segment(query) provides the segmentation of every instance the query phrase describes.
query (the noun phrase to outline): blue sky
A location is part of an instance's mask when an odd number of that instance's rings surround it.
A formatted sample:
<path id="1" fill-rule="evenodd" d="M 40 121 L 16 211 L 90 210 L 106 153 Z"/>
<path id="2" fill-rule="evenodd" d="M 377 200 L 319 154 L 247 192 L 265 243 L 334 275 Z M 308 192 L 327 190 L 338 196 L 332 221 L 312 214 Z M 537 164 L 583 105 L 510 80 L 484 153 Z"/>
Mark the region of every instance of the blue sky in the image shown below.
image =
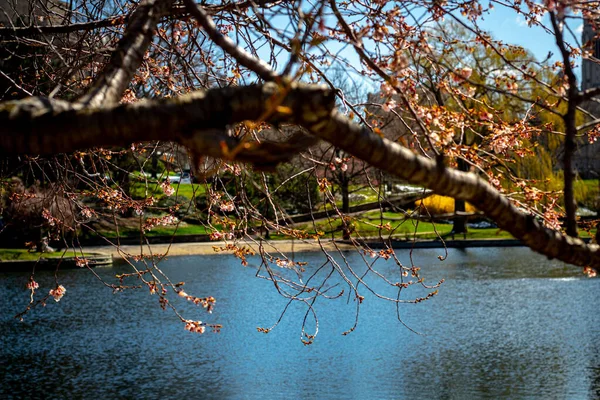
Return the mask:
<path id="1" fill-rule="evenodd" d="M 549 52 L 553 53 L 551 60 L 555 61 L 560 60 L 559 53 L 554 37 L 538 26 L 528 27 L 526 22 L 523 16 L 517 15 L 515 11 L 502 7 L 496 7 L 480 23 L 480 27 L 492 34 L 495 39 L 500 39 L 507 43 L 519 45 L 531 51 L 539 61 L 546 58 Z M 571 19 L 568 24 L 580 43 L 583 24 L 580 19 Z M 565 38 L 570 43 L 574 45 L 576 44 L 570 33 L 565 30 L 566 34 Z M 576 62 L 578 66 L 576 71 L 579 79 L 581 59 L 577 59 Z M 551 27 L 547 14 L 542 21 L 546 26 Z"/>
<path id="2" fill-rule="evenodd" d="M 551 61 L 562 61 L 559 55 L 559 51 L 556 45 L 554 36 L 545 31 L 542 27 L 538 26 L 529 27 L 524 17 L 518 14 L 512 9 L 497 5 L 488 13 L 484 14 L 482 19 L 478 20 L 479 27 L 488 32 L 496 39 L 509 44 L 519 45 L 532 52 L 538 61 L 545 60 L 550 51 L 553 55 Z M 581 35 L 583 24 L 581 19 L 569 19 L 569 27 L 576 36 L 578 42 L 581 42 Z M 360 64 L 358 57 L 353 50 L 349 49 L 343 56 L 353 64 Z M 280 29 L 286 28 L 288 21 L 284 16 L 279 19 L 274 17 L 271 22 Z M 282 54 L 277 58 L 279 62 L 279 69 L 284 67 L 288 59 L 288 54 Z M 334 42 L 329 42 L 325 45 L 332 51 L 337 51 L 342 47 Z M 576 59 L 576 67 L 575 72 L 580 80 L 581 59 Z M 577 45 L 570 33 L 566 30 L 566 40 L 573 45 Z M 547 28 L 551 26 L 548 15 L 541 20 Z M 365 82 L 373 91 L 379 87 L 371 82 Z M 268 58 L 268 49 L 261 49 L 260 54 L 264 52 Z M 353 71 L 348 71 L 352 76 Z M 334 21 L 329 21 L 334 25 Z"/>

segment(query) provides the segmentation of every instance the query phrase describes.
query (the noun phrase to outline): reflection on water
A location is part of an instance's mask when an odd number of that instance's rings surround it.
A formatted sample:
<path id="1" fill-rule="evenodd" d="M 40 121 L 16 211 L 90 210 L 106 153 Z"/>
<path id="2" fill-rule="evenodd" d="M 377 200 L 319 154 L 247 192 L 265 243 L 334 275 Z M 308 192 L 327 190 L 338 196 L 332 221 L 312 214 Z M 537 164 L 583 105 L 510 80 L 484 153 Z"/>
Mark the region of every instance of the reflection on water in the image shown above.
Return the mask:
<path id="1" fill-rule="evenodd" d="M 600 318 L 597 311 L 599 279 L 586 279 L 578 270 L 533 254 L 525 248 L 451 250 L 447 261 L 438 261 L 439 250 L 417 250 L 411 255 L 429 283 L 446 278 L 438 296 L 420 305 L 403 305 L 400 309 L 404 322 L 421 335 L 410 332 L 395 319 L 396 307 L 367 295 L 362 305 L 358 329 L 347 337 L 340 334 L 353 325 L 355 304 L 344 297 L 334 301 L 317 302 L 321 332 L 313 345 L 306 347 L 298 340 L 305 309 L 293 306 L 277 328 L 267 335 L 256 332 L 256 326 L 269 326 L 277 320 L 286 303 L 268 282 L 254 278 L 255 271 L 226 256 L 174 257 L 160 265 L 174 281 L 185 281 L 187 293 L 216 296 L 218 302 L 213 316 L 182 304 L 182 310 L 188 318 L 207 319 L 225 325 L 222 333 L 199 335 L 187 332 L 171 313 L 160 310 L 157 297 L 134 291 L 113 294 L 84 269 L 60 272 L 59 280 L 68 290 L 61 302 L 30 313 L 22 324 L 11 318 L 27 304 L 28 292 L 23 289 L 29 275 L 21 273 L 0 273 L 0 294 L 3 300 L 0 312 L 0 398 L 143 398 L 175 397 L 210 398 L 501 398 L 597 398 L 600 394 Z M 106 280 L 128 269 L 125 265 L 95 270 Z M 53 273 L 41 272 L 35 276 L 43 289 L 53 285 Z M 323 262 L 320 254 L 302 254 L 299 258 L 309 262 L 308 269 Z M 409 263 L 409 251 L 398 251 L 401 261 Z M 359 256 L 349 253 L 345 255 L 353 263 L 360 263 Z M 377 264 L 382 273 L 393 271 L 392 266 Z"/>

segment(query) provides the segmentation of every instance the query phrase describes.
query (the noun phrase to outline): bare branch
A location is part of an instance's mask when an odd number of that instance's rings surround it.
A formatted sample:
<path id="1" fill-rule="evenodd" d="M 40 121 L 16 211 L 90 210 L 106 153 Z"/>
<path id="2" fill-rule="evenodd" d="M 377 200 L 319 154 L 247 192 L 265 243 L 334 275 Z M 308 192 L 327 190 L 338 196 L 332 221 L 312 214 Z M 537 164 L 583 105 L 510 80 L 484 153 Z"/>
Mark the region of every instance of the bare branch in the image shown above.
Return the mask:
<path id="1" fill-rule="evenodd" d="M 124 15 L 120 15 L 100 20 L 81 23 L 71 23 L 67 25 L 47 26 L 12 27 L 0 27 L 0 37 L 24 37 L 33 36 L 41 34 L 63 34 L 81 31 L 85 31 L 121 25 L 127 22 L 128 16 Z"/>
<path id="2" fill-rule="evenodd" d="M 271 68 L 270 66 L 263 61 L 252 56 L 252 55 L 236 45 L 230 38 L 220 33 L 213 21 L 204 9 L 192 0 L 183 0 L 188 10 L 205 30 L 210 39 L 243 66 L 254 72 L 265 81 L 273 81 L 279 77 Z"/>
<path id="3" fill-rule="evenodd" d="M 33 36 L 41 34 L 62 34 L 83 31 L 87 31 L 114 26 L 118 26 L 129 22 L 130 14 L 122 14 L 100 20 L 86 22 L 70 23 L 65 25 L 45 26 L 9 27 L 0 27 L 0 37 L 24 37 Z M 210 15 L 225 11 L 242 10 L 251 7 L 254 2 L 250 1 L 243 1 L 239 3 L 229 3 L 221 5 L 208 5 L 204 6 L 207 13 Z M 185 6 L 175 5 L 162 14 L 160 18 L 169 17 L 182 17 L 188 14 Z M 265 0 L 257 2 L 259 6 L 264 7 L 275 4 L 282 0 Z"/>
<path id="4" fill-rule="evenodd" d="M 599 124 L 600 124 L 600 119 L 596 119 L 589 121 L 577 127 L 577 131 L 585 130 L 586 129 L 591 128 Z"/>
<path id="5" fill-rule="evenodd" d="M 145 0 L 137 6 L 131 17 L 126 31 L 110 61 L 104 70 L 97 78 L 91 89 L 83 96 L 77 102 L 88 107 L 96 107 L 102 105 L 116 104 L 120 99 L 142 61 L 144 54 L 151 43 L 154 32 L 161 17 L 171 6 L 174 0 Z"/>
<path id="6" fill-rule="evenodd" d="M 578 95 L 582 102 L 583 101 L 589 100 L 595 97 L 600 96 L 600 87 L 595 87 L 582 92 Z"/>

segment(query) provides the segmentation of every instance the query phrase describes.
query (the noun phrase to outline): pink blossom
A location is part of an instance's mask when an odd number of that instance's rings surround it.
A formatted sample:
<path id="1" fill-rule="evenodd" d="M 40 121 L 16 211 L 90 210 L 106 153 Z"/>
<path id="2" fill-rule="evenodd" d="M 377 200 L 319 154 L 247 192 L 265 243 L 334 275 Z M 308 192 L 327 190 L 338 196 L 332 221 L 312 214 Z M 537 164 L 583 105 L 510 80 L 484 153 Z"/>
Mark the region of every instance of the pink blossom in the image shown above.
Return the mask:
<path id="1" fill-rule="evenodd" d="M 169 180 L 165 180 L 160 184 L 162 191 L 166 194 L 164 195 L 171 196 L 173 193 L 174 195 L 175 190 L 171 185 Z"/>
<path id="2" fill-rule="evenodd" d="M 29 282 L 26 284 L 26 288 L 32 290 L 34 290 L 39 288 L 39 284 L 31 278 Z"/>
<path id="3" fill-rule="evenodd" d="M 89 219 L 90 218 L 93 216 L 94 211 L 88 207 L 83 207 L 81 211 L 81 215 L 85 218 Z"/>
<path id="4" fill-rule="evenodd" d="M 389 96 L 395 93 L 395 91 L 393 87 L 386 82 L 385 82 L 381 84 L 380 89 L 381 93 L 385 96 Z"/>
<path id="5" fill-rule="evenodd" d="M 464 68 L 455 71 L 452 77 L 453 80 L 458 83 L 458 82 L 462 82 L 470 78 L 472 74 L 472 69 L 468 67 L 462 67 Z"/>
<path id="6" fill-rule="evenodd" d="M 219 240 L 223 238 L 223 234 L 221 232 L 215 231 L 210 234 L 210 239 L 213 240 Z"/>
<path id="7" fill-rule="evenodd" d="M 386 102 L 386 103 L 382 105 L 382 109 L 386 112 L 389 112 L 397 107 L 397 104 L 395 100 L 391 99 Z"/>
<path id="8" fill-rule="evenodd" d="M 195 321 L 187 320 L 186 319 L 185 324 L 186 322 L 185 329 L 191 332 L 203 334 L 205 332 L 205 328 L 204 324 L 200 321 Z"/>
<path id="9" fill-rule="evenodd" d="M 75 263 L 77 267 L 81 267 L 88 266 L 89 263 L 87 259 L 85 258 L 83 258 L 75 257 Z"/>
<path id="10" fill-rule="evenodd" d="M 285 260 L 277 259 L 276 262 L 277 266 L 284 268 L 290 268 L 294 266 L 295 264 L 293 261 L 289 260 Z"/>
<path id="11" fill-rule="evenodd" d="M 544 0 L 544 5 L 549 12 L 551 12 L 555 10 L 556 8 L 556 2 L 553 0 Z"/>
<path id="12" fill-rule="evenodd" d="M 43 209 L 42 213 L 42 217 L 48 222 L 49 226 L 55 226 L 56 224 L 56 223 L 55 219 L 47 209 Z"/>
<path id="13" fill-rule="evenodd" d="M 596 270 L 592 269 L 592 268 L 588 266 L 584 268 L 583 273 L 587 275 L 590 278 L 596 277 L 597 275 Z"/>
<path id="14" fill-rule="evenodd" d="M 59 302 L 62 298 L 66 292 L 66 290 L 63 285 L 59 285 L 56 289 L 51 289 L 49 292 L 49 294 L 53 297 L 56 302 Z"/>
<path id="15" fill-rule="evenodd" d="M 221 211 L 224 212 L 231 212 L 235 210 L 234 204 L 232 201 L 229 201 L 221 203 L 220 208 Z"/>

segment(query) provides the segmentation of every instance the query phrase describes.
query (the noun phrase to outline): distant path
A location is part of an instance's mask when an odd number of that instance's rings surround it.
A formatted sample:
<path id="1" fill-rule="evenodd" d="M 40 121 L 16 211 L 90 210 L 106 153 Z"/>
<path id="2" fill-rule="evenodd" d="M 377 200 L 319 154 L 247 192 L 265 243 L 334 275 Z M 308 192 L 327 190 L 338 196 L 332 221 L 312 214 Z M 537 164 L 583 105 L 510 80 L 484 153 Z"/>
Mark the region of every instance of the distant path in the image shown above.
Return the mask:
<path id="1" fill-rule="evenodd" d="M 153 254 L 165 254 L 168 250 L 168 255 L 173 256 L 198 255 L 231 254 L 231 251 L 227 251 L 215 252 L 214 247 L 221 247 L 226 245 L 226 242 L 213 241 L 211 242 L 175 243 L 170 245 L 165 243 L 159 244 L 151 244 L 151 247 L 145 246 L 143 248 L 139 245 L 123 245 L 118 248 L 115 246 L 85 246 L 83 251 L 110 254 L 116 258 L 122 258 L 124 254 L 136 255 L 141 253 L 146 254 L 150 254 L 150 249 Z M 265 250 L 273 254 L 276 252 L 275 246 L 280 252 L 284 253 L 314 251 L 322 250 L 316 241 L 310 240 L 305 242 L 297 240 L 278 240 L 276 241 L 263 242 Z M 256 242 L 245 241 L 238 242 L 238 246 L 247 246 L 257 251 L 259 246 Z M 327 250 L 335 250 L 335 246 L 330 240 L 322 240 L 321 242 Z M 336 242 L 339 248 L 343 250 L 350 250 L 354 248 L 352 245 Z"/>

